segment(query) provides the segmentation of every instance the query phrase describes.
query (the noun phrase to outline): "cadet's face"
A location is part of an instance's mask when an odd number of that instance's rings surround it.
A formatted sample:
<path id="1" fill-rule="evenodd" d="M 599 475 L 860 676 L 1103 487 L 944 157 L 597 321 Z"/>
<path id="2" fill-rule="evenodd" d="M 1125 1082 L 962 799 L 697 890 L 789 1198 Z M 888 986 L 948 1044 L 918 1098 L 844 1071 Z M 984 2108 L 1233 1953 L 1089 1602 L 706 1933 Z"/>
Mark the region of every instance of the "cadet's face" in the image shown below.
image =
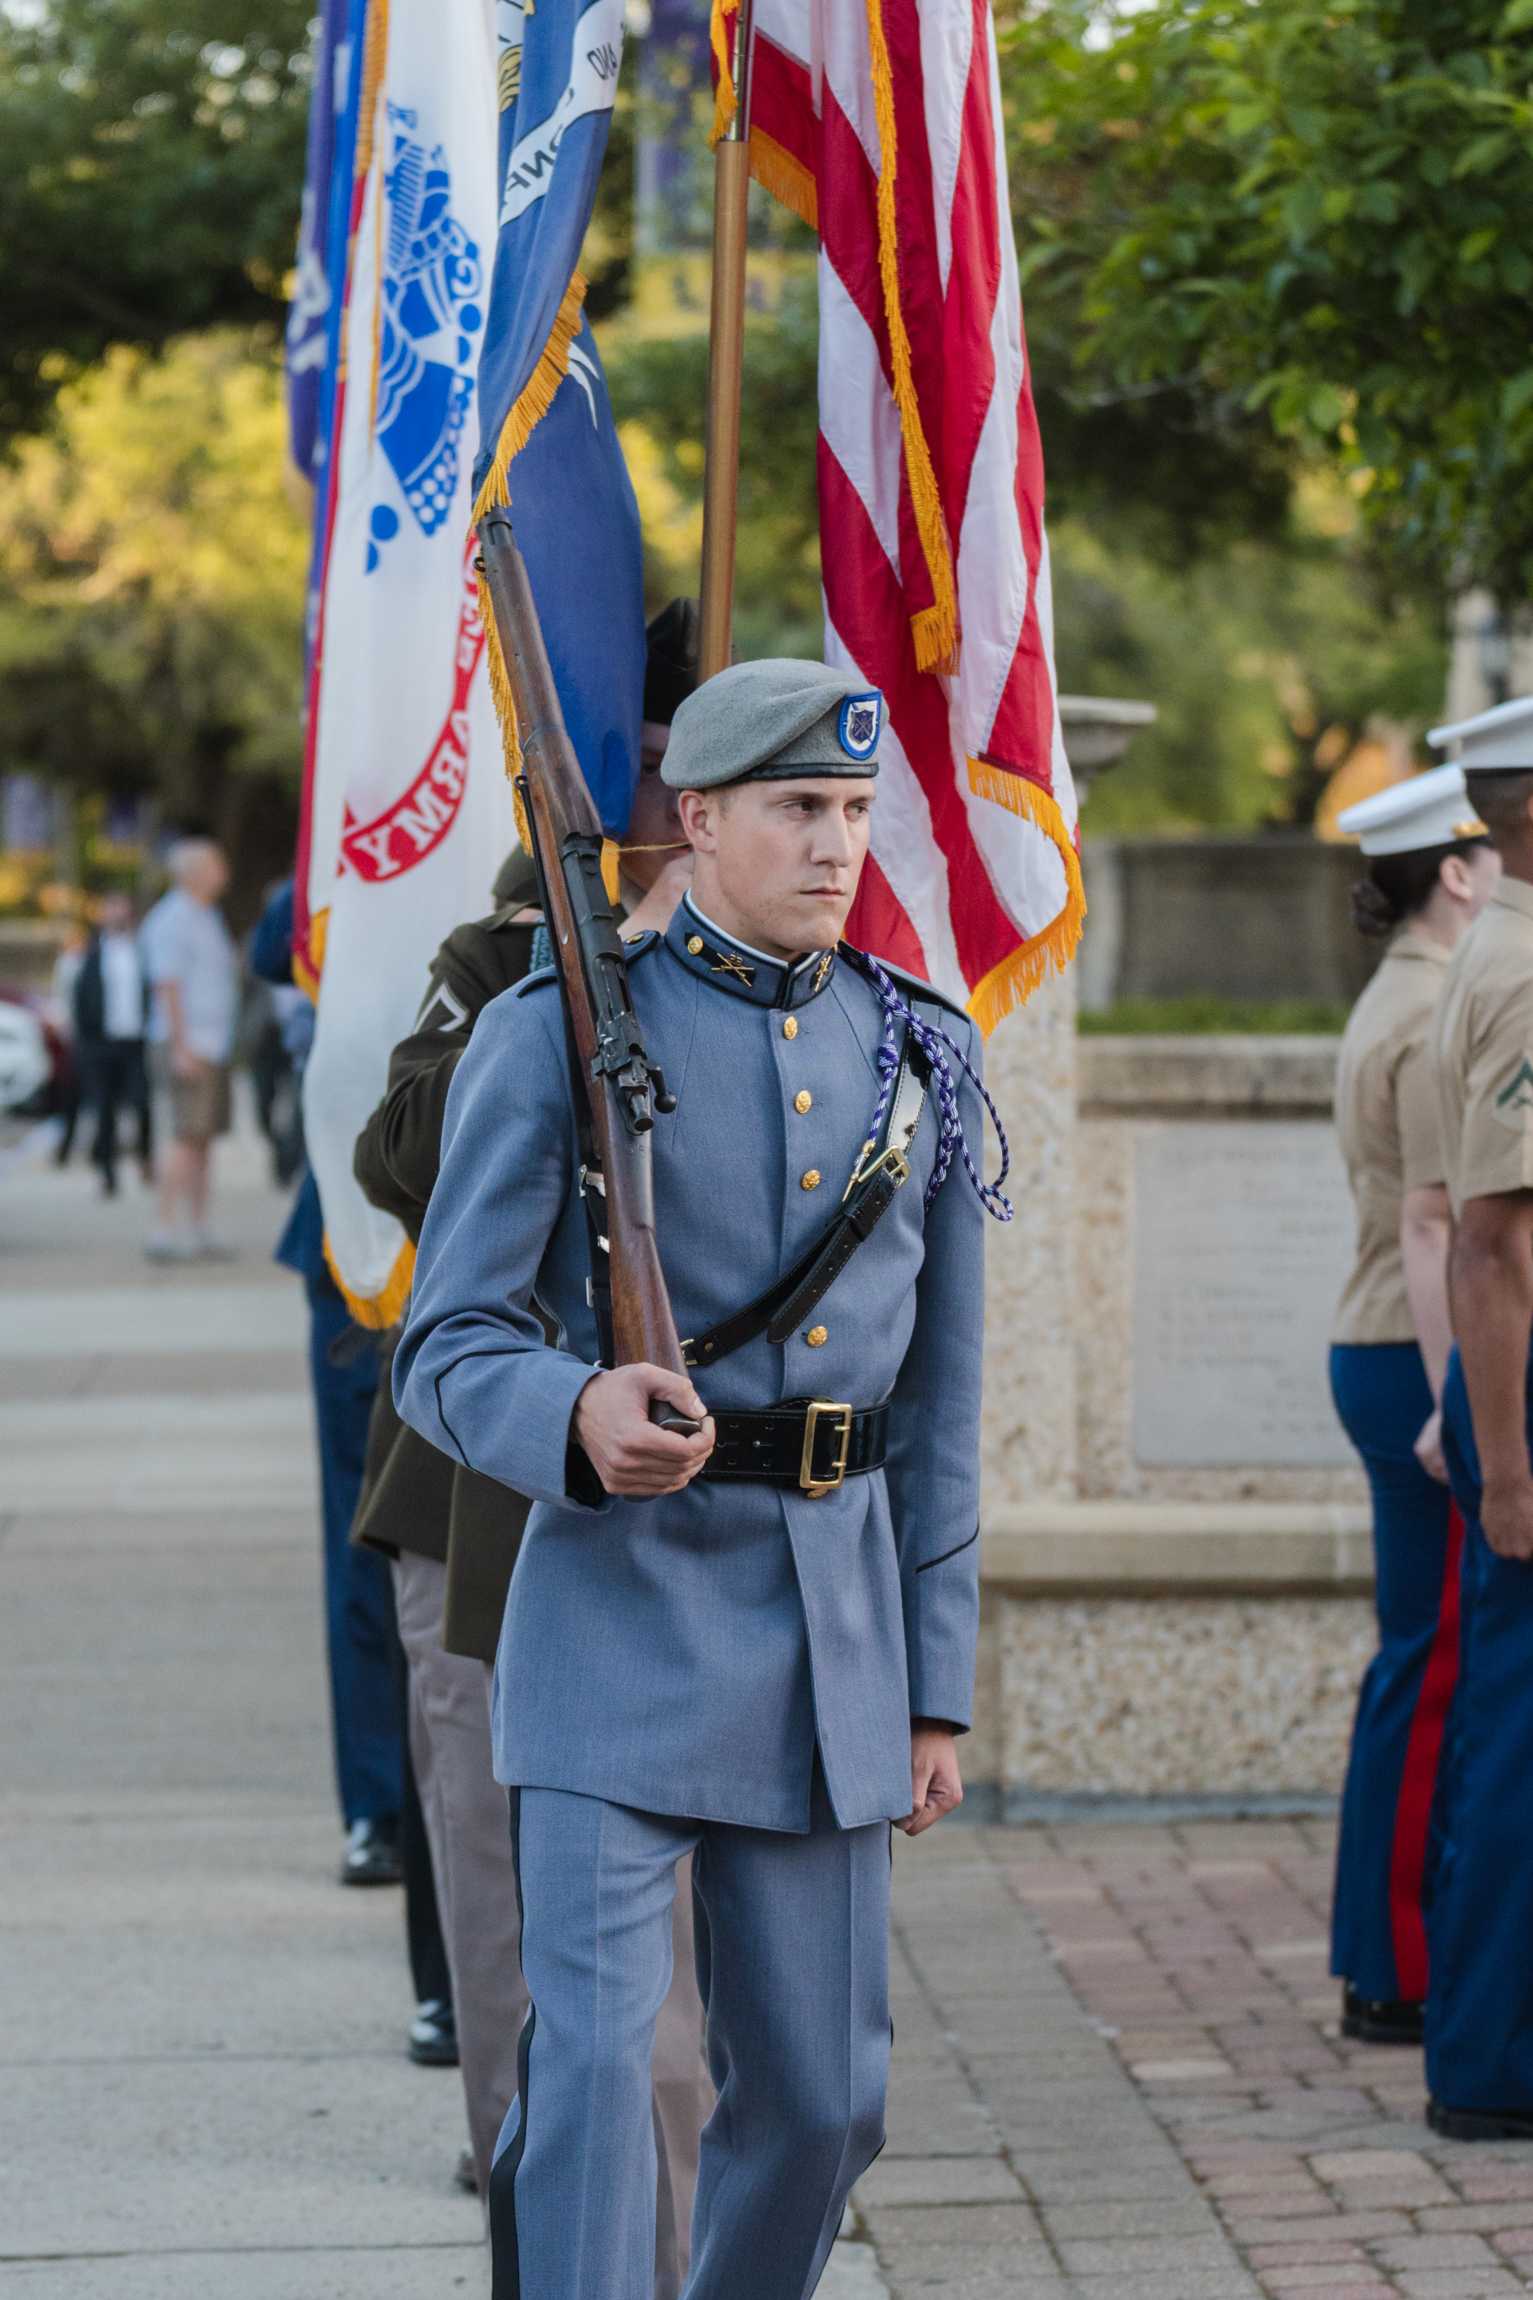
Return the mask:
<path id="1" fill-rule="evenodd" d="M 681 818 L 695 851 L 694 886 L 700 905 L 721 927 L 774 956 L 789 957 L 834 944 L 842 933 L 867 853 L 876 786 L 872 778 L 831 776 L 805 780 L 746 782 L 721 792 L 681 793 Z"/>

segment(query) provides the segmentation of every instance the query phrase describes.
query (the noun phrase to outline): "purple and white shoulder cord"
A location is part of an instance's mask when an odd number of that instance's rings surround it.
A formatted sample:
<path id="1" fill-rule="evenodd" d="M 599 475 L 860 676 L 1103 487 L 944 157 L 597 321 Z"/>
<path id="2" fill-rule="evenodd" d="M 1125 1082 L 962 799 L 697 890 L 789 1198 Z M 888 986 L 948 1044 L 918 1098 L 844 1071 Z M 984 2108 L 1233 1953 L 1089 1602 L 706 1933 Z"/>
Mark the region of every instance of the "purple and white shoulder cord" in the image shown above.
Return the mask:
<path id="1" fill-rule="evenodd" d="M 922 1020 L 875 957 L 859 952 L 853 961 L 877 993 L 883 1012 L 883 1028 L 876 1059 L 881 1088 L 869 1130 L 870 1140 L 880 1139 L 899 1068 L 899 1027 L 904 1026 L 931 1064 L 931 1085 L 937 1101 L 939 1137 L 933 1170 L 923 1200 L 928 1208 L 947 1177 L 955 1152 L 960 1155 L 968 1180 L 987 1212 L 1002 1223 L 1012 1221 L 1015 1207 L 1003 1190 L 1010 1171 L 1009 1143 L 993 1098 L 965 1055 L 945 1029 Z M 958 1108 L 959 1092 L 955 1063 L 978 1092 L 995 1128 L 1002 1160 L 994 1182 L 985 1182 L 966 1140 Z"/>

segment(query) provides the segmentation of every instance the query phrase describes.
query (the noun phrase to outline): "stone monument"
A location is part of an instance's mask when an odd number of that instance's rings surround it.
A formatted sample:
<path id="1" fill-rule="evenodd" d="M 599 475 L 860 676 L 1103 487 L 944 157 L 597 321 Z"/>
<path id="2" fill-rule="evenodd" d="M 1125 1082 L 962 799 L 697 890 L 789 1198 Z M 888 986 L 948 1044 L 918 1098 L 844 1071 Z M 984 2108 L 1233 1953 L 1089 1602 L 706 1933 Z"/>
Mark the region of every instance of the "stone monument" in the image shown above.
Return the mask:
<path id="1" fill-rule="evenodd" d="M 1336 1046 L 1327 1039 L 1077 1038 L 1074 970 L 1046 984 L 990 1040 L 987 1072 L 1013 1146 L 1015 1224 L 990 1240 L 983 1508 L 985 1592 L 979 1713 L 968 1761 L 982 1808 L 1023 1816 L 1124 1796 L 1308 1803 L 1335 1787 L 1357 1682 L 1371 1644 L 1367 1518 L 1359 1476 L 1330 1408 L 1325 1379 L 1326 1328 L 1350 1250 L 1350 1212 L 1329 1118 Z M 1148 706 L 1061 699 L 1081 796 L 1153 715 Z"/>

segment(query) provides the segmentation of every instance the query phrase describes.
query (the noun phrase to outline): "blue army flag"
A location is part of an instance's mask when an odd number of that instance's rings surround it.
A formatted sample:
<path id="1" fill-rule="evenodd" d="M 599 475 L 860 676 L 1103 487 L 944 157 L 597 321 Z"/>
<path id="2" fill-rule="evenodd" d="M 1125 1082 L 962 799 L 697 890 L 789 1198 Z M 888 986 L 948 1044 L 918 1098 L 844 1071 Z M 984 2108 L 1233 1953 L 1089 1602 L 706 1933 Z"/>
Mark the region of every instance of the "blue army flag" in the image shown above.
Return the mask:
<path id="1" fill-rule="evenodd" d="M 481 450 L 475 472 L 476 516 L 495 505 L 510 505 L 570 735 L 604 827 L 613 835 L 625 828 L 638 766 L 645 642 L 639 518 L 595 341 L 582 309 L 586 284 L 576 269 L 602 165 L 622 54 L 625 0 L 497 0 L 499 133 L 497 241 L 478 382 Z M 510 706 L 490 633 L 492 680 L 506 725 Z"/>
<path id="2" fill-rule="evenodd" d="M 357 131 L 367 0 L 323 0 L 316 29 L 304 183 L 293 293 L 287 322 L 285 346 L 290 447 L 294 466 L 304 478 L 316 482 L 324 454 L 340 338 L 340 321 Z"/>

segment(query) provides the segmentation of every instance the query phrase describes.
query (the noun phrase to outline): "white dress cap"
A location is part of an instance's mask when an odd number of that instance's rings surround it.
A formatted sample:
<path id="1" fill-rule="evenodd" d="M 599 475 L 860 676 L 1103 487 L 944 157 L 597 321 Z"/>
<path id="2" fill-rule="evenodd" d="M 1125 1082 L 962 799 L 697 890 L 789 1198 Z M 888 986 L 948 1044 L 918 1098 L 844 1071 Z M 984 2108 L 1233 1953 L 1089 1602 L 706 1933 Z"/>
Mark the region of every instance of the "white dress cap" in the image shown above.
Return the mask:
<path id="1" fill-rule="evenodd" d="M 1468 719 L 1430 731 L 1427 739 L 1434 748 L 1451 751 L 1466 773 L 1482 772 L 1533 771 L 1533 697 L 1515 698 Z"/>
<path id="2" fill-rule="evenodd" d="M 1485 835 L 1485 826 L 1473 815 L 1461 767 L 1456 762 L 1418 773 L 1341 812 L 1336 825 L 1345 834 L 1358 836 L 1364 856 L 1382 856 L 1426 850 Z"/>

